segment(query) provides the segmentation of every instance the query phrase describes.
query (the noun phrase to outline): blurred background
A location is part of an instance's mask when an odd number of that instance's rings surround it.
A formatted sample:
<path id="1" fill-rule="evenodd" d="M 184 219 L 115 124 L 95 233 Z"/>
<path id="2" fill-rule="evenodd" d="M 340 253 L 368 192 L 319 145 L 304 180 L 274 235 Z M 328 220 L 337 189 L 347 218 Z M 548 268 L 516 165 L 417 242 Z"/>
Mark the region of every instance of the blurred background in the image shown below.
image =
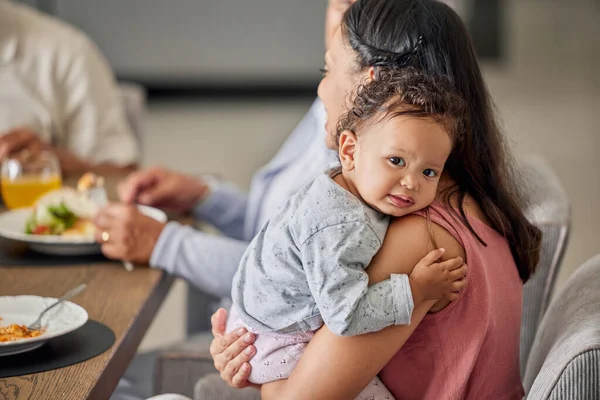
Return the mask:
<path id="1" fill-rule="evenodd" d="M 253 173 L 271 158 L 314 99 L 323 61 L 323 29 L 326 0 L 287 1 L 283 0 L 176 0 L 167 2 L 156 0 L 30 0 L 25 2 L 72 23 L 90 35 L 107 57 L 120 79 L 142 83 L 148 90 L 149 109 L 145 122 L 143 165 L 165 165 L 192 174 L 214 172 L 247 188 Z M 600 179 L 597 174 L 600 140 L 600 0 L 454 0 L 455 7 L 468 24 L 482 62 L 487 83 L 496 103 L 503 128 L 516 154 L 539 153 L 551 162 L 571 200 L 573 217 L 572 234 L 556 287 L 560 288 L 576 267 L 599 251 L 600 219 L 597 203 L 600 196 Z M 142 350 L 177 342 L 185 336 L 185 283 L 177 282 L 142 345 Z"/>

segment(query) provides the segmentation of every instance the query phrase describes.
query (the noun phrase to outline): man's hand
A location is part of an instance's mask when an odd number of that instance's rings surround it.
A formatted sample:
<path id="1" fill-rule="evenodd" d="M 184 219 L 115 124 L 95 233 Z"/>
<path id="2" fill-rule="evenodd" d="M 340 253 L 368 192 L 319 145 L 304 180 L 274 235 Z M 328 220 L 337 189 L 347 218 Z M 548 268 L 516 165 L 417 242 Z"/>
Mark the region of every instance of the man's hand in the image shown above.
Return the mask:
<path id="1" fill-rule="evenodd" d="M 171 209 L 184 212 L 192 209 L 196 203 L 207 195 L 209 190 L 207 185 L 201 180 L 161 168 L 156 167 L 133 173 L 120 183 L 118 189 L 120 200 L 127 204 L 131 204 L 135 202 L 151 206 Z"/>
<path id="2" fill-rule="evenodd" d="M 94 165 L 83 160 L 67 150 L 63 149 L 58 149 L 45 142 L 36 134 L 28 128 L 20 128 L 14 129 L 5 134 L 0 135 L 0 161 L 10 156 L 14 156 L 23 151 L 27 151 L 30 156 L 34 156 L 43 151 L 48 151 L 57 156 L 63 175 L 78 174 L 89 171 L 94 171 Z"/>
<path id="3" fill-rule="evenodd" d="M 94 221 L 97 229 L 96 239 L 102 246 L 102 252 L 107 258 L 129 261 L 140 264 L 148 263 L 158 239 L 166 224 L 144 215 L 135 208 L 137 207 L 115 203 L 111 203 L 99 211 Z"/>
<path id="4" fill-rule="evenodd" d="M 50 146 L 41 140 L 37 135 L 27 128 L 19 128 L 10 131 L 7 133 L 0 135 L 0 161 L 1 161 L 10 156 L 12 156 L 26 149 L 31 154 L 36 154 L 43 150 L 49 150 Z"/>

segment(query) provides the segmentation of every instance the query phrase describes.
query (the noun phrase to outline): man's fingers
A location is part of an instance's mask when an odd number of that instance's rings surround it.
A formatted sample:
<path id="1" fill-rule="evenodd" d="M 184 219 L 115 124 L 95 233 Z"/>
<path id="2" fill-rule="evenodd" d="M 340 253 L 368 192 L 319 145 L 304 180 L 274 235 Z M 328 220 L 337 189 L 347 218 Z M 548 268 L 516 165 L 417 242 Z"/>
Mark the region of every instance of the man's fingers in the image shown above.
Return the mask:
<path id="1" fill-rule="evenodd" d="M 99 210 L 93 221 L 94 225 L 98 228 L 97 230 L 101 234 L 103 229 L 105 230 L 113 226 L 116 219 L 111 212 L 107 212 L 106 208 Z"/>
<path id="2" fill-rule="evenodd" d="M 143 190 L 138 193 L 137 199 L 139 203 L 147 205 L 156 205 L 166 201 L 173 200 L 173 198 L 177 198 L 177 194 L 178 194 L 171 184 L 166 180 L 162 180 L 154 183 L 153 185 L 143 188 Z"/>
<path id="3" fill-rule="evenodd" d="M 99 210 L 93 221 L 94 224 L 100 232 L 107 230 L 111 230 L 122 231 L 125 226 L 125 222 L 131 217 L 130 212 L 140 212 L 135 209 L 131 210 L 129 206 L 118 203 L 111 203 Z"/>
<path id="4" fill-rule="evenodd" d="M 29 142 L 35 139 L 35 135 L 26 129 L 17 129 L 0 137 L 0 159 L 6 157 L 15 152 L 27 147 Z"/>
<path id="5" fill-rule="evenodd" d="M 106 235 L 110 235 L 109 232 L 101 229 L 96 229 L 95 235 L 95 239 L 97 243 L 101 243 L 102 245 L 105 241 L 106 237 Z M 97 225 L 96 225 L 97 227 L 99 226 Z"/>
<path id="6" fill-rule="evenodd" d="M 145 188 L 150 187 L 157 181 L 157 170 L 153 169 L 149 169 L 132 173 L 123 181 L 119 185 L 118 190 L 118 194 L 121 201 L 127 204 L 134 203 L 141 192 L 143 192 Z"/>
<path id="7" fill-rule="evenodd" d="M 114 260 L 119 260 L 123 259 L 123 248 L 117 244 L 112 242 L 102 243 L 101 248 L 102 254 L 108 258 Z M 103 239 L 98 240 L 97 238 L 97 241 L 101 242 L 102 240 Z"/>

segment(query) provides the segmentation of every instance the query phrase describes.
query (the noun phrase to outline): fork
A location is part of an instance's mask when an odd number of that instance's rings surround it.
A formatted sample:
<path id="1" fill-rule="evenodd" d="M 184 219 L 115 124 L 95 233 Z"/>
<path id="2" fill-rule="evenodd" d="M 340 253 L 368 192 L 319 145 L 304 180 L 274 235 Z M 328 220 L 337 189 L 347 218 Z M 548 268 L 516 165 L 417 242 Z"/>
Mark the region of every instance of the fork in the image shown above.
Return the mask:
<path id="1" fill-rule="evenodd" d="M 41 321 L 44 314 L 57 305 L 73 297 L 82 291 L 88 286 L 85 284 L 81 284 L 76 287 L 72 289 L 58 299 L 55 303 L 44 309 L 37 319 L 31 324 L 27 328 L 30 330 L 38 330 L 42 328 Z"/>
<path id="2" fill-rule="evenodd" d="M 103 185 L 103 180 L 101 184 L 90 188 L 85 191 L 85 193 L 91 201 L 100 207 L 105 206 L 108 202 L 106 191 Z M 131 262 L 127 261 L 123 261 L 123 267 L 129 272 L 133 272 L 134 266 Z"/>

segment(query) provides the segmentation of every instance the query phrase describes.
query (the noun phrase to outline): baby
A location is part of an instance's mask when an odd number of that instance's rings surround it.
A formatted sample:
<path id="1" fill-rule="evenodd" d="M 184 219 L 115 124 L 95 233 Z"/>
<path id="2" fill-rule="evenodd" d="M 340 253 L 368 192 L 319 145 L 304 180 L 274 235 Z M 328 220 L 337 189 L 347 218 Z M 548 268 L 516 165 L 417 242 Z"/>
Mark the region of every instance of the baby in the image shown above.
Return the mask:
<path id="1" fill-rule="evenodd" d="M 435 250 L 418 263 L 410 275 L 392 274 L 389 279 L 370 285 L 365 269 L 382 245 L 391 217 L 400 217 L 426 208 L 435 198 L 440 177 L 449 154 L 460 138 L 465 113 L 463 100 L 454 93 L 445 78 L 428 76 L 411 69 L 379 71 L 377 79 L 361 86 L 355 95 L 352 109 L 338 121 L 337 132 L 340 165 L 327 171 L 290 198 L 286 204 L 261 230 L 249 246 L 234 278 L 232 292 L 233 305 L 227 325 L 228 332 L 242 326 L 257 334 L 250 381 L 260 384 L 289 377 L 315 331 L 324 324 L 337 335 L 353 336 L 381 330 L 392 325 L 409 324 L 414 306 L 428 300 L 451 299 L 455 294 L 452 284 L 464 276 L 464 268 L 448 271 L 445 264 L 437 263 L 444 249 Z M 391 394 L 377 378 L 361 393 L 359 399 L 392 399 Z"/>

